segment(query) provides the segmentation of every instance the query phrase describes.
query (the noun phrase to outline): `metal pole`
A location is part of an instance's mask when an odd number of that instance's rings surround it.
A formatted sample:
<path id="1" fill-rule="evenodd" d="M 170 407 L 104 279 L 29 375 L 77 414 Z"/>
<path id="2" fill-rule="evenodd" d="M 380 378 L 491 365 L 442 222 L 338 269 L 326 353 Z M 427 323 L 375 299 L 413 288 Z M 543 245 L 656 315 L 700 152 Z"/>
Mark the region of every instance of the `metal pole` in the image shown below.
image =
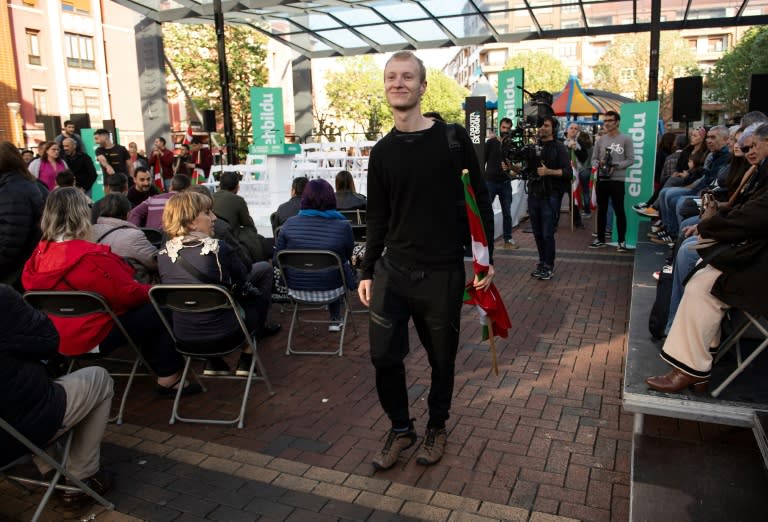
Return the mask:
<path id="1" fill-rule="evenodd" d="M 231 108 L 229 88 L 229 82 L 228 71 L 225 48 L 225 40 L 224 23 L 221 0 L 213 0 L 215 29 L 216 33 L 219 71 L 219 77 L 221 96 L 225 139 L 225 144 L 227 151 L 227 159 L 230 164 L 235 164 L 237 161 L 237 149 L 233 131 Z"/>
<path id="2" fill-rule="evenodd" d="M 660 45 L 660 22 L 661 0 L 652 0 L 651 7 L 650 55 L 649 64 L 648 89 L 648 94 L 647 101 L 653 101 L 658 100 L 659 49 Z"/>

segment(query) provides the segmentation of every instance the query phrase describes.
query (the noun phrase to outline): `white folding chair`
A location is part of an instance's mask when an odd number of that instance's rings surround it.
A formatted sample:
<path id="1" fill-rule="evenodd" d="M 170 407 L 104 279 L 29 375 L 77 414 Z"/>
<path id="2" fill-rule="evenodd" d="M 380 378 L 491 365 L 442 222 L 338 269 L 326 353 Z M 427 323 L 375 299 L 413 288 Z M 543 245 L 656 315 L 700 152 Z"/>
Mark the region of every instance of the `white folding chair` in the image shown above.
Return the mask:
<path id="1" fill-rule="evenodd" d="M 286 355 L 294 354 L 309 355 L 335 355 L 342 356 L 344 339 L 347 325 L 351 322 L 356 335 L 357 330 L 350 313 L 349 294 L 343 266 L 341 259 L 335 252 L 320 250 L 283 250 L 277 253 L 277 262 L 287 287 L 294 306 L 286 349 Z M 315 319 L 300 319 L 299 314 L 302 309 L 300 305 L 316 308 L 335 302 L 338 298 L 342 300 L 343 313 L 338 349 L 334 351 L 299 351 L 294 348 L 292 342 L 295 328 L 299 322 L 329 324 L 333 322 L 329 319 L 325 320 Z M 292 284 L 292 277 L 299 273 L 326 273 L 330 271 L 338 271 L 342 287 L 330 290 L 321 290 L 313 291 L 297 290 Z"/>
<path id="2" fill-rule="evenodd" d="M 179 405 L 182 394 L 181 385 L 176 395 L 169 424 L 174 424 L 176 420 L 193 423 L 222 424 L 236 424 L 241 430 L 244 425 L 244 417 L 251 385 L 254 380 L 263 381 L 266 385 L 270 396 L 274 394 L 265 369 L 258 355 L 255 334 L 249 331 L 241 317 L 240 308 L 228 291 L 221 286 L 209 284 L 194 284 L 170 285 L 163 284 L 153 286 L 149 293 L 150 300 L 157 311 L 177 350 L 186 359 L 180 383 L 186 381 L 192 359 L 223 356 L 241 350 L 246 344 L 252 348 L 251 364 L 247 376 L 228 375 L 224 376 L 203 376 L 210 379 L 246 380 L 239 415 L 232 419 L 222 419 L 183 417 L 179 414 Z M 186 314 L 194 314 L 210 312 L 216 310 L 229 310 L 236 318 L 241 331 L 223 336 L 215 341 L 202 342 L 182 340 L 175 335 L 172 327 L 163 313 L 163 309 L 168 309 L 175 313 Z M 257 366 L 260 375 L 254 374 Z"/>
<path id="3" fill-rule="evenodd" d="M 4 419 L 0 417 L 0 428 L 7 433 L 25 447 L 28 453 L 0 467 L 0 473 L 13 481 L 26 485 L 34 485 L 47 488 L 44 493 L 31 520 L 35 522 L 39 519 L 52 495 L 55 490 L 74 491 L 81 491 L 92 497 L 97 502 L 109 510 L 114 510 L 114 505 L 83 482 L 67 471 L 65 467 L 69 456 L 73 431 L 64 434 L 64 446 L 60 462 L 56 460 L 13 427 Z M 54 474 L 50 481 L 34 479 L 7 473 L 7 471 L 29 458 L 30 453 L 39 458 L 54 470 Z M 75 486 L 70 486 L 58 483 L 62 476 Z"/>

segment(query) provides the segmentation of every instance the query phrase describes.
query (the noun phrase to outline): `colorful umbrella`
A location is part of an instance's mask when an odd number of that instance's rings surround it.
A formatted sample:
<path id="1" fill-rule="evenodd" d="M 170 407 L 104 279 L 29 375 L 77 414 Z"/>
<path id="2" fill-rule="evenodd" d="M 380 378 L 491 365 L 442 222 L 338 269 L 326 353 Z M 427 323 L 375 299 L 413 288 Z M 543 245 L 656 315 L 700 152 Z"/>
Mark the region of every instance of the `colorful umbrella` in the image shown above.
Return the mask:
<path id="1" fill-rule="evenodd" d="M 575 76 L 571 76 L 562 92 L 557 96 L 552 105 L 555 115 L 559 116 L 576 115 L 585 115 L 602 114 L 604 111 L 595 103 L 590 98 L 584 91 L 578 80 Z"/>

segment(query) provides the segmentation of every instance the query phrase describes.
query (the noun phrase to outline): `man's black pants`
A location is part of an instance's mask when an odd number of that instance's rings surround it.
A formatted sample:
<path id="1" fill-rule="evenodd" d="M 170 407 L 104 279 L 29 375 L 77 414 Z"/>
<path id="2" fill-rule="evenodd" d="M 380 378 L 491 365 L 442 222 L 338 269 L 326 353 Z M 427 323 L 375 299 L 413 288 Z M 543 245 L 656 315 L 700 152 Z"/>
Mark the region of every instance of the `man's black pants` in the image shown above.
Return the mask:
<path id="1" fill-rule="evenodd" d="M 464 268 L 459 260 L 455 268 L 428 269 L 424 267 L 413 268 L 399 267 L 385 256 L 376 262 L 370 307 L 370 336 L 371 356 L 376 374 L 376 385 L 380 402 L 395 429 L 408 427 L 410 423 L 404 359 L 409 352 L 408 321 L 412 318 L 421 342 L 425 347 L 431 368 L 431 384 L 428 400 L 429 415 L 428 428 L 443 428 L 449 416 L 454 383 L 454 369 L 459 337 L 459 326 L 464 284 Z"/>
<path id="2" fill-rule="evenodd" d="M 599 241 L 606 242 L 605 231 L 607 224 L 607 217 L 609 198 L 614 210 L 618 241 L 622 243 L 626 241 L 627 220 L 624 208 L 625 184 L 623 181 L 613 180 L 598 180 L 596 191 L 598 210 L 598 228 L 597 232 Z"/>

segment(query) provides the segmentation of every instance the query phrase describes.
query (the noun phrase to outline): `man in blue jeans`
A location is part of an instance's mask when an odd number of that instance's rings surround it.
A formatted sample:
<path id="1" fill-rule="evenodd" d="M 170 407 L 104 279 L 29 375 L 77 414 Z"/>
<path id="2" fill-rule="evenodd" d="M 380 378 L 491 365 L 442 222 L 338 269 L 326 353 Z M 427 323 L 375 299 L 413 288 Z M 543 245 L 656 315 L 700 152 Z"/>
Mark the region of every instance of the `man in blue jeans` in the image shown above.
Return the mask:
<path id="1" fill-rule="evenodd" d="M 509 143 L 508 139 L 512 124 L 511 118 L 501 118 L 499 125 L 499 137 L 493 137 L 485 142 L 485 167 L 484 176 L 491 204 L 498 195 L 502 213 L 503 237 L 503 247 L 509 249 L 517 249 L 518 245 L 512 238 L 512 220 L 510 211 L 512 200 L 511 180 L 507 173 L 510 169 L 509 164 L 506 160 L 505 145 Z"/>
<path id="2" fill-rule="evenodd" d="M 556 245 L 554 235 L 557 215 L 564 190 L 569 190 L 571 171 L 569 155 L 565 146 L 554 138 L 559 123 L 552 117 L 544 117 L 539 128 L 539 138 L 541 146 L 541 154 L 538 165 L 528 165 L 530 177 L 528 183 L 528 212 L 540 260 L 531 276 L 543 280 L 549 280 L 553 277 Z"/>

